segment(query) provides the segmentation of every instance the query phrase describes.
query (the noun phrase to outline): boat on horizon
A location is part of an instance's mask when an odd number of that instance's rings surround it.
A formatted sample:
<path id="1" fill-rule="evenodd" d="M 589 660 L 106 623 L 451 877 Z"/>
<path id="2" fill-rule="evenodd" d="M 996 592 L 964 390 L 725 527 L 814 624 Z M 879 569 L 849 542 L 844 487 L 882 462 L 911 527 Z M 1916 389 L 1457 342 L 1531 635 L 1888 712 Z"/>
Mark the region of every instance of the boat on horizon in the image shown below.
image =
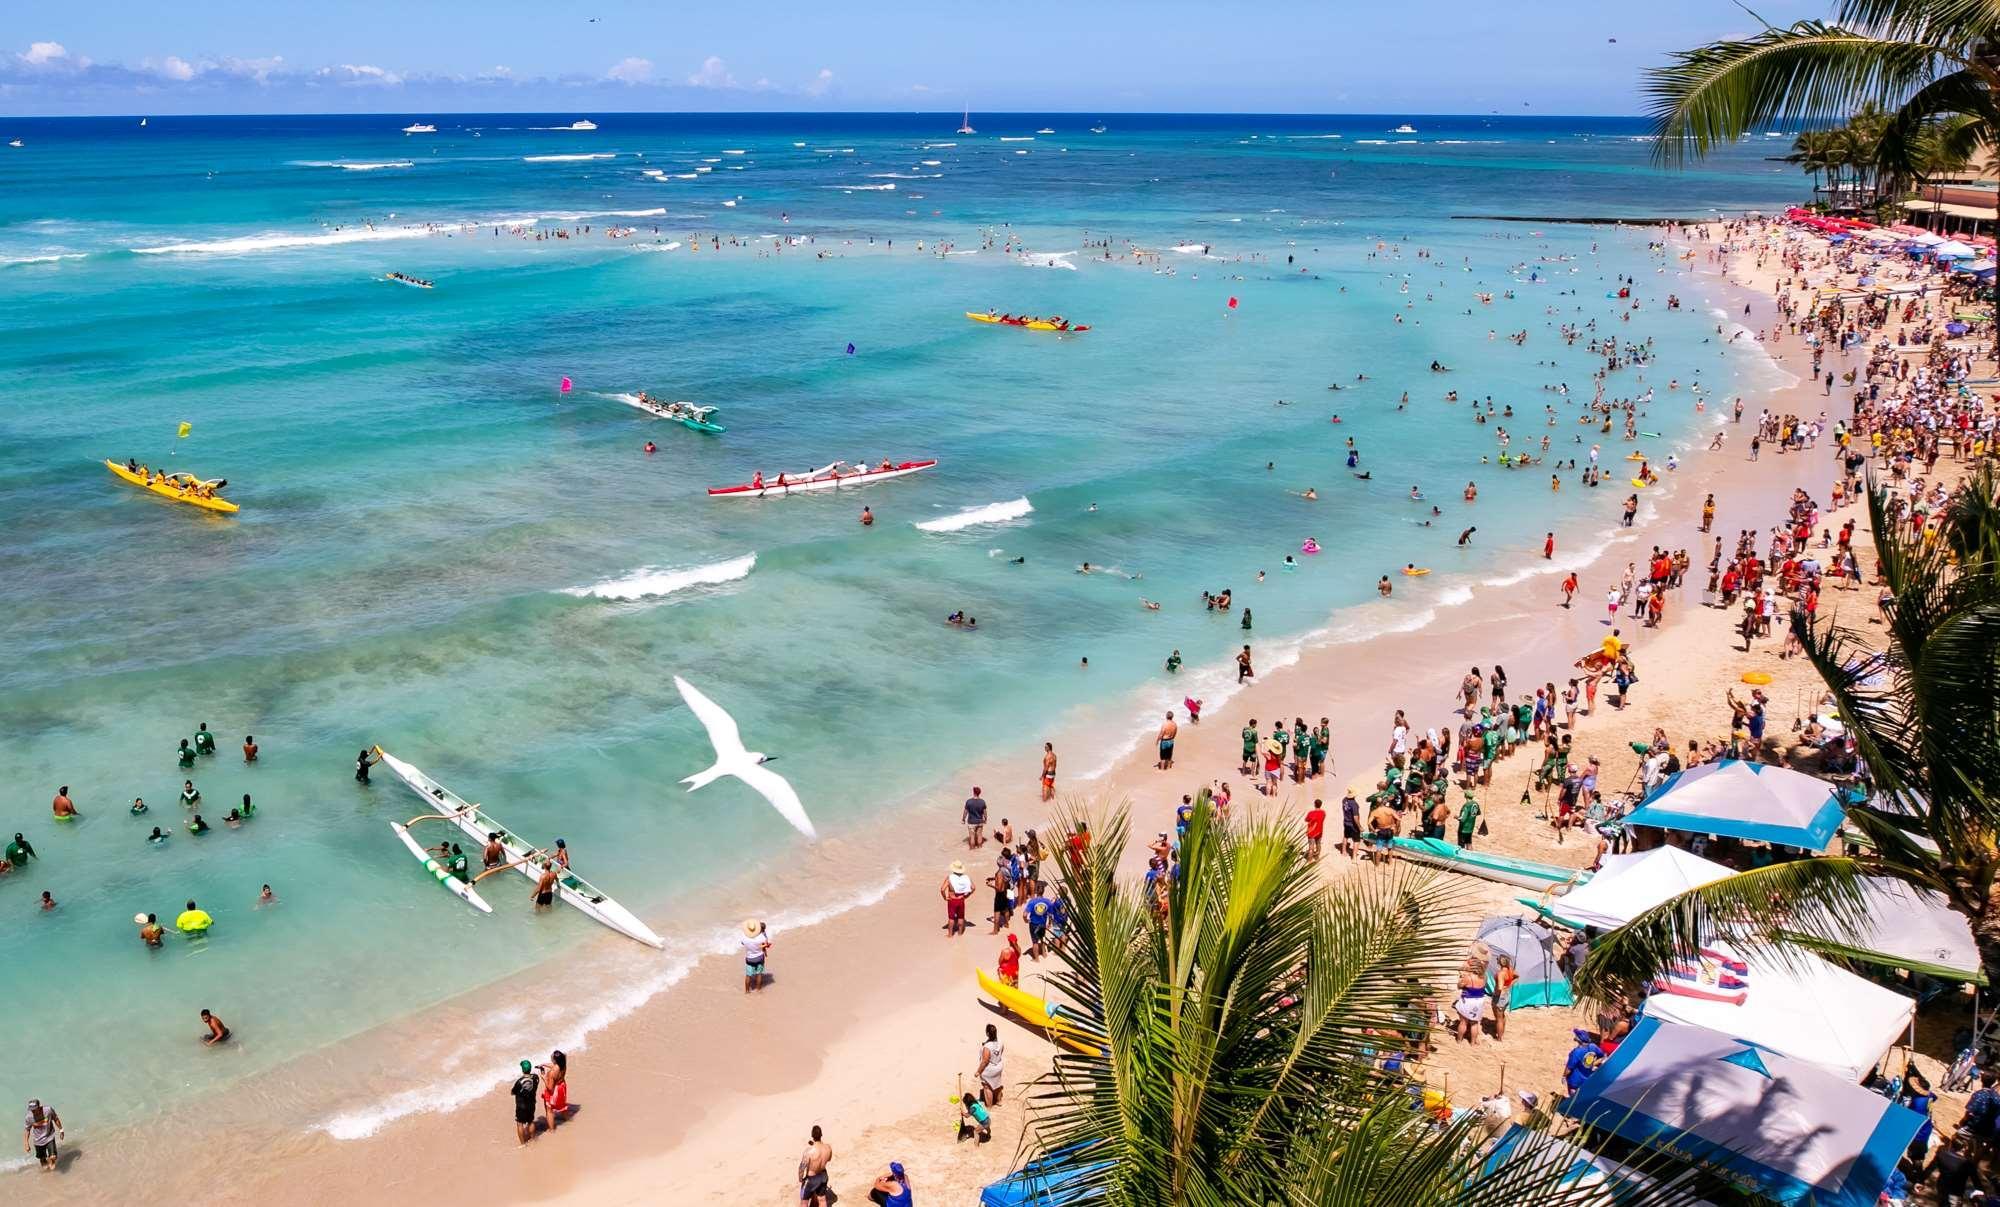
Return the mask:
<path id="1" fill-rule="evenodd" d="M 1089 129 L 1092 134 L 1102 134 L 1106 132 L 1106 126 L 1101 121 Z"/>
<path id="2" fill-rule="evenodd" d="M 15 148 L 20 148 L 24 146 L 23 140 L 16 138 L 9 141 L 8 146 Z"/>
<path id="3" fill-rule="evenodd" d="M 938 463 L 936 459 L 893 463 L 886 460 L 873 467 L 840 461 L 797 475 L 780 474 L 767 482 L 760 470 L 749 483 L 707 489 L 710 498 L 759 498 L 767 496 L 857 487 L 908 475 L 932 468 Z"/>
<path id="4" fill-rule="evenodd" d="M 1406 122 L 1393 129 L 1391 132 L 1401 134 L 1413 134 L 1419 132 Z"/>
<path id="5" fill-rule="evenodd" d="M 598 125 L 589 119 L 581 119 L 572 123 L 567 129 L 574 131 L 594 131 L 598 129 Z"/>
<path id="6" fill-rule="evenodd" d="M 449 821 L 481 847 L 496 836 L 505 850 L 507 862 L 500 867 L 510 867 L 532 880 L 539 880 L 540 871 L 535 858 L 551 856 L 550 851 L 530 846 L 475 803 L 465 801 L 414 766 L 386 753 L 379 745 L 373 752 L 407 787 L 437 811 L 426 818 Z M 664 941 L 630 911 L 570 870 L 563 873 L 556 882 L 557 898 L 612 930 L 657 949 L 664 949 Z M 406 839 L 406 846 L 415 846 L 414 839 Z"/>
<path id="7" fill-rule="evenodd" d="M 406 135 L 424 133 L 434 133 L 438 130 L 434 124 L 424 123 L 414 123 L 401 129 Z"/>
<path id="8" fill-rule="evenodd" d="M 1039 135 L 1052 135 L 1056 133 L 1052 128 L 1044 127 L 1035 131 Z"/>
<path id="9" fill-rule="evenodd" d="M 977 131 L 969 124 L 969 106 L 967 106 L 962 115 L 962 119 L 961 126 L 957 129 L 956 133 L 963 135 L 977 134 Z"/>

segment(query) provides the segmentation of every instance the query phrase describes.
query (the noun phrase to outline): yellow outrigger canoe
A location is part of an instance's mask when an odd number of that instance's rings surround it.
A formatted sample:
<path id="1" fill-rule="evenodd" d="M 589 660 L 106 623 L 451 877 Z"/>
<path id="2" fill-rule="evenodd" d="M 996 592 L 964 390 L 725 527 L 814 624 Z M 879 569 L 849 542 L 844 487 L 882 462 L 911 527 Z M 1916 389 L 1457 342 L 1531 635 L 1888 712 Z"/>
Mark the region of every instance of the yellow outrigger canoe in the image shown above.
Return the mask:
<path id="1" fill-rule="evenodd" d="M 201 495 L 191 488 L 206 483 L 185 472 L 170 473 L 164 482 L 152 482 L 148 476 L 135 473 L 118 463 L 106 458 L 104 465 L 120 479 L 168 499 L 206 510 L 222 513 L 237 513 L 240 505 L 218 497 Z"/>
<path id="2" fill-rule="evenodd" d="M 980 988 L 1007 1010 L 1033 1025 L 1043 1028 L 1051 1038 L 1075 1048 L 1087 1055 L 1099 1055 L 1100 1051 L 1093 1039 L 1068 1017 L 1064 1009 L 1017 987 L 1005 985 L 984 970 L 976 970 Z"/>
<path id="3" fill-rule="evenodd" d="M 997 314 L 974 312 L 964 312 L 966 319 L 984 323 L 1041 331 L 1075 333 L 1085 332 L 1091 329 L 1089 325 L 1063 325 L 1039 319 L 1019 321 L 1008 320 Z"/>

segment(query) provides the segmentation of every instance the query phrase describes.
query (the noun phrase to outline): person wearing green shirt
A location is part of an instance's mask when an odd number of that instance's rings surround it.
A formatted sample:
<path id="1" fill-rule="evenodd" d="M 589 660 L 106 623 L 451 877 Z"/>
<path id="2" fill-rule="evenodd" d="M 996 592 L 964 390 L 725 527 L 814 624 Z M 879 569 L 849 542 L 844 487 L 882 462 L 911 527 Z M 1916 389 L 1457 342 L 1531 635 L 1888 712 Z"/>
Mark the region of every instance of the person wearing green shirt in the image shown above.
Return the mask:
<path id="1" fill-rule="evenodd" d="M 1174 649 L 1166 659 L 1165 666 L 1166 671 L 1171 674 L 1177 673 L 1182 664 L 1182 657 L 1178 649 Z"/>
<path id="2" fill-rule="evenodd" d="M 10 843 L 5 847 L 4 857 L 7 862 L 17 868 L 21 867 L 30 859 L 38 857 L 32 846 L 21 833 L 17 832 Z"/>
<path id="3" fill-rule="evenodd" d="M 1256 721 L 1252 717 L 1241 732 L 1242 744 L 1242 772 L 1249 775 L 1254 769 L 1254 763 L 1259 743 L 1259 732 Z"/>
<path id="4" fill-rule="evenodd" d="M 215 752 L 215 743 L 213 735 L 207 728 L 206 723 L 202 722 L 198 726 L 197 732 L 194 736 L 194 746 L 199 754 L 212 756 Z"/>
<path id="5" fill-rule="evenodd" d="M 1284 758 L 1289 745 L 1290 735 L 1281 722 L 1274 723 L 1274 728 L 1269 740 L 1277 746 L 1280 759 Z"/>
<path id="6" fill-rule="evenodd" d="M 1313 728 L 1310 735 L 1310 768 L 1312 776 L 1317 777 L 1323 775 L 1326 756 L 1330 748 L 1330 727 L 1328 718 L 1323 717 L 1319 725 Z"/>
<path id="7" fill-rule="evenodd" d="M 1474 797 L 1468 794 L 1458 813 L 1458 845 L 1462 848 L 1468 848 L 1472 845 L 1482 807 Z"/>
<path id="8" fill-rule="evenodd" d="M 179 766 L 184 769 L 192 767 L 196 760 L 196 752 L 190 743 L 188 739 L 181 739 L 177 753 Z"/>
<path id="9" fill-rule="evenodd" d="M 184 808 L 191 808 L 201 800 L 201 795 L 190 780 L 186 780 L 180 795 L 180 800 Z"/>

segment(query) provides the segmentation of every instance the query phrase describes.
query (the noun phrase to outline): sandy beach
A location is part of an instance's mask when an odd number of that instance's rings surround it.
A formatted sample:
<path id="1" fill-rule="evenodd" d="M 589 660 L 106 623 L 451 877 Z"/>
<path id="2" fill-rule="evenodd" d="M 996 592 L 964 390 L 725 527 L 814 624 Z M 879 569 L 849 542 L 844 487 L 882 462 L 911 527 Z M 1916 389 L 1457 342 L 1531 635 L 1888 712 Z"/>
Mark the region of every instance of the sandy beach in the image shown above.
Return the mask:
<path id="1" fill-rule="evenodd" d="M 518 1202 L 779 1202 L 796 1200 L 793 1165 L 814 1123 L 834 1146 L 833 1185 L 852 1201 L 890 1160 L 903 1161 L 926 1201 L 965 1202 L 1017 1162 L 1029 1083 L 1048 1067 L 1049 1041 L 981 1001 L 972 974 L 992 967 L 1002 942 L 983 924 L 956 941 L 941 935 L 938 882 L 954 857 L 979 867 L 994 849 L 966 854 L 956 794 L 904 815 L 875 835 L 830 844 L 807 869 L 782 869 L 745 893 L 775 902 L 820 884 L 896 870 L 900 883 L 878 901 L 804 929 L 776 932 L 770 988 L 746 998 L 735 959 L 718 955 L 695 966 L 682 982 L 590 1036 L 572 1062 L 573 1121 L 524 1150 L 515 1146 L 500 1085 L 458 1111 L 412 1115 L 363 1140 L 338 1141 L 320 1133 L 276 1137 L 264 1175 L 208 1186 L 195 1166 L 152 1171 L 159 1202 L 323 1202 L 325 1187 L 353 1187 L 396 1202 L 434 1191 L 447 1152 L 451 1194 Z M 1237 809 L 1272 808 L 1300 816 L 1319 797 L 1336 813 L 1342 788 L 1379 770 L 1394 710 L 1405 709 L 1416 732 L 1448 722 L 1465 667 L 1504 664 L 1516 689 L 1567 681 L 1576 658 L 1602 641 L 1604 588 L 1653 547 L 1688 550 L 1695 566 L 1656 630 L 1619 618 L 1643 677 L 1622 714 L 1603 695 L 1575 731 L 1576 757 L 1600 756 L 1607 791 L 1634 778 L 1631 738 L 1661 726 L 1678 741 L 1727 731 L 1722 692 L 1750 668 L 1771 672 L 1774 733 L 1783 733 L 1817 696 L 1803 663 L 1778 660 L 1778 637 L 1739 654 L 1730 611 L 1700 607 L 1700 582 L 1713 537 L 1698 532 L 1702 498 L 1716 495 L 1715 534 L 1766 529 L 1783 518 L 1794 487 L 1824 498 L 1834 470 L 1827 451 L 1747 458 L 1748 431 L 1759 409 L 1811 417 L 1831 408 L 1812 383 L 1745 400 L 1744 424 L 1726 424 L 1726 401 L 1707 394 L 1709 419 L 1730 433 L 1724 451 L 1684 450 L 1681 467 L 1647 495 L 1637 527 L 1604 530 L 1605 517 L 1557 528 L 1557 556 L 1543 562 L 1540 531 L 1480 534 L 1520 552 L 1519 572 L 1451 603 L 1421 580 L 1398 580 L 1394 597 L 1365 606 L 1366 640 L 1328 635 L 1181 729 L 1174 769 L 1156 771 L 1150 742 L 1135 743 L 1089 780 L 1069 773 L 1106 760 L 1083 744 L 1103 736 L 1050 732 L 1065 763 L 1058 789 L 1102 807 L 1129 802 L 1137 837 L 1168 827 L 1179 795 L 1218 781 L 1231 784 Z M 1555 1084 L 1573 1014 L 1543 1009 L 1514 1016 L 1504 1043 L 1444 1044 L 1422 1067 L 1427 1080 L 1459 1096 Z M 1331 771 L 1264 802 L 1237 769 L 1238 731 L 1246 717 L 1334 717 Z M 1592 853 L 1579 833 L 1560 843 L 1533 803 L 1520 803 L 1534 760 L 1527 749 L 1501 764 L 1483 798 L 1494 851 L 1582 867 Z M 979 1038 L 992 1021 L 1007 1044 L 1008 1090 L 991 1144 L 954 1143 L 950 1094 L 971 1076 Z M 949 779 L 979 785 L 1018 833 L 1048 818 L 1034 791 L 1039 751 L 1031 745 L 1006 762 L 966 768 Z M 1749 327 L 1769 321 L 1771 277 L 1740 261 L 1729 284 L 1707 263 L 1688 261 L 1695 271 L 1672 286 L 1736 313 L 1750 299 Z M 1515 890 L 1465 879 L 1468 909 L 1510 913 Z M 1696 406 L 1696 396 L 1664 387 L 1681 366 L 1659 365 L 1653 409 Z M 204 1122 L 258 1134 L 254 1087 L 241 1109 Z M 1327 847 L 1328 876 L 1377 874 Z M 1562 609 L 1557 583 L 1571 569 L 1582 579 L 1574 607 Z M 1829 609 L 1867 608 L 1867 592 L 1830 592 Z M 89 1201 L 91 1179 L 63 1178 L 62 1199 Z M 1631 447 L 1604 437 L 1607 467 Z M 1566 549 L 1602 548 L 1590 563 L 1567 560 Z M 1134 843 L 1131 872 L 1142 869 L 1144 848 Z M 524 980 L 518 992 L 532 998 L 545 988 Z M 1420 421 L 1415 413 L 1370 422 Z"/>

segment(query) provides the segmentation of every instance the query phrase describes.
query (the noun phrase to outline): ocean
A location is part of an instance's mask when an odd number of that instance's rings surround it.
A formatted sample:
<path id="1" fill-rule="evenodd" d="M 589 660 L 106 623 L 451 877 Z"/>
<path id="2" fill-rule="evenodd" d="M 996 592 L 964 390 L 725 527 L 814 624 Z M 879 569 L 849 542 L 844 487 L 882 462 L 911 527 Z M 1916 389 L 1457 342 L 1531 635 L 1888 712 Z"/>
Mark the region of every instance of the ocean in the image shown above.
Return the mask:
<path id="1" fill-rule="evenodd" d="M 726 936 L 741 879 L 804 869 L 780 918 L 794 926 L 878 899 L 900 869 L 834 878 L 778 814 L 734 780 L 688 795 L 677 782 L 712 761 L 672 677 L 707 691 L 798 790 L 823 835 L 854 848 L 928 801 L 956 815 L 954 769 L 1011 752 L 1025 793 L 1040 741 L 1069 732 L 1064 783 L 1077 783 L 1180 694 L 1226 697 L 1231 653 L 1247 639 L 1268 667 L 1312 640 L 1365 638 L 1378 578 L 1412 562 L 1435 573 L 1396 580 L 1397 627 L 1447 622 L 1482 586 L 1537 572 L 1543 531 L 1596 532 L 1626 492 L 1482 464 L 1507 426 L 1516 452 L 1626 446 L 1574 424 L 1595 358 L 1552 337 L 1562 321 L 1656 346 L 1656 364 L 1611 376 L 1608 397 L 1657 392 L 1644 427 L 1687 439 L 1696 395 L 1722 399 L 1776 372 L 1699 305 L 1658 305 L 1679 280 L 1651 230 L 1453 220 L 1452 214 L 1696 216 L 1780 206 L 1798 190 L 1787 138 L 1751 139 L 1686 172 L 1660 172 L 1634 119 L 1338 116 L 1105 116 L 1065 114 L 958 115 L 500 115 L 6 120 L 0 156 L 0 649 L 0 830 L 27 834 L 40 858 L 0 881 L 0 961 L 36 1034 L 0 1067 L 0 1101 L 45 1097 L 74 1125 L 141 1128 L 232 1086 L 583 947 L 596 954 L 575 1011 L 473 1015 L 477 1034 L 528 1040 L 584 1031 L 665 987 Z M 435 886 L 388 829 L 424 809 L 384 768 L 356 784 L 355 754 L 378 742 L 540 842 L 564 837 L 580 869 L 669 940 L 656 954 L 566 909 L 531 916 L 525 879 L 487 881 L 497 912 L 479 916 Z M 266 1116 L 347 1138 L 451 1099 L 424 1071 L 367 1067 L 349 1085 L 299 1077 L 264 1092 Z M 854 493 L 715 502 L 704 487 L 881 458 L 937 458 L 935 470 Z M 105 457 L 225 479 L 241 514 L 220 518 L 156 498 L 107 474 Z M 207 939 L 141 946 L 133 913 L 171 918 L 192 898 L 217 918 Z M 722 436 L 665 424 L 620 401 L 638 391 L 719 407 Z M 253 793 L 255 821 L 148 845 L 151 825 L 178 828 L 189 775 L 211 824 Z M 1062 337 L 965 321 L 985 309 L 1064 316 L 1092 331 Z M 206 1006 L 239 1031 L 226 1059 L 188 1060 Z M 184 774 L 174 750 L 205 721 L 221 749 Z M 1463 483 L 1477 479 L 1477 538 L 1461 549 Z M 46 802 L 66 784 L 84 819 L 53 824 Z M 1627 313 L 1605 298 L 1623 275 L 1647 305 Z M 1200 593 L 1228 589 L 1237 611 L 1205 612 Z"/>

